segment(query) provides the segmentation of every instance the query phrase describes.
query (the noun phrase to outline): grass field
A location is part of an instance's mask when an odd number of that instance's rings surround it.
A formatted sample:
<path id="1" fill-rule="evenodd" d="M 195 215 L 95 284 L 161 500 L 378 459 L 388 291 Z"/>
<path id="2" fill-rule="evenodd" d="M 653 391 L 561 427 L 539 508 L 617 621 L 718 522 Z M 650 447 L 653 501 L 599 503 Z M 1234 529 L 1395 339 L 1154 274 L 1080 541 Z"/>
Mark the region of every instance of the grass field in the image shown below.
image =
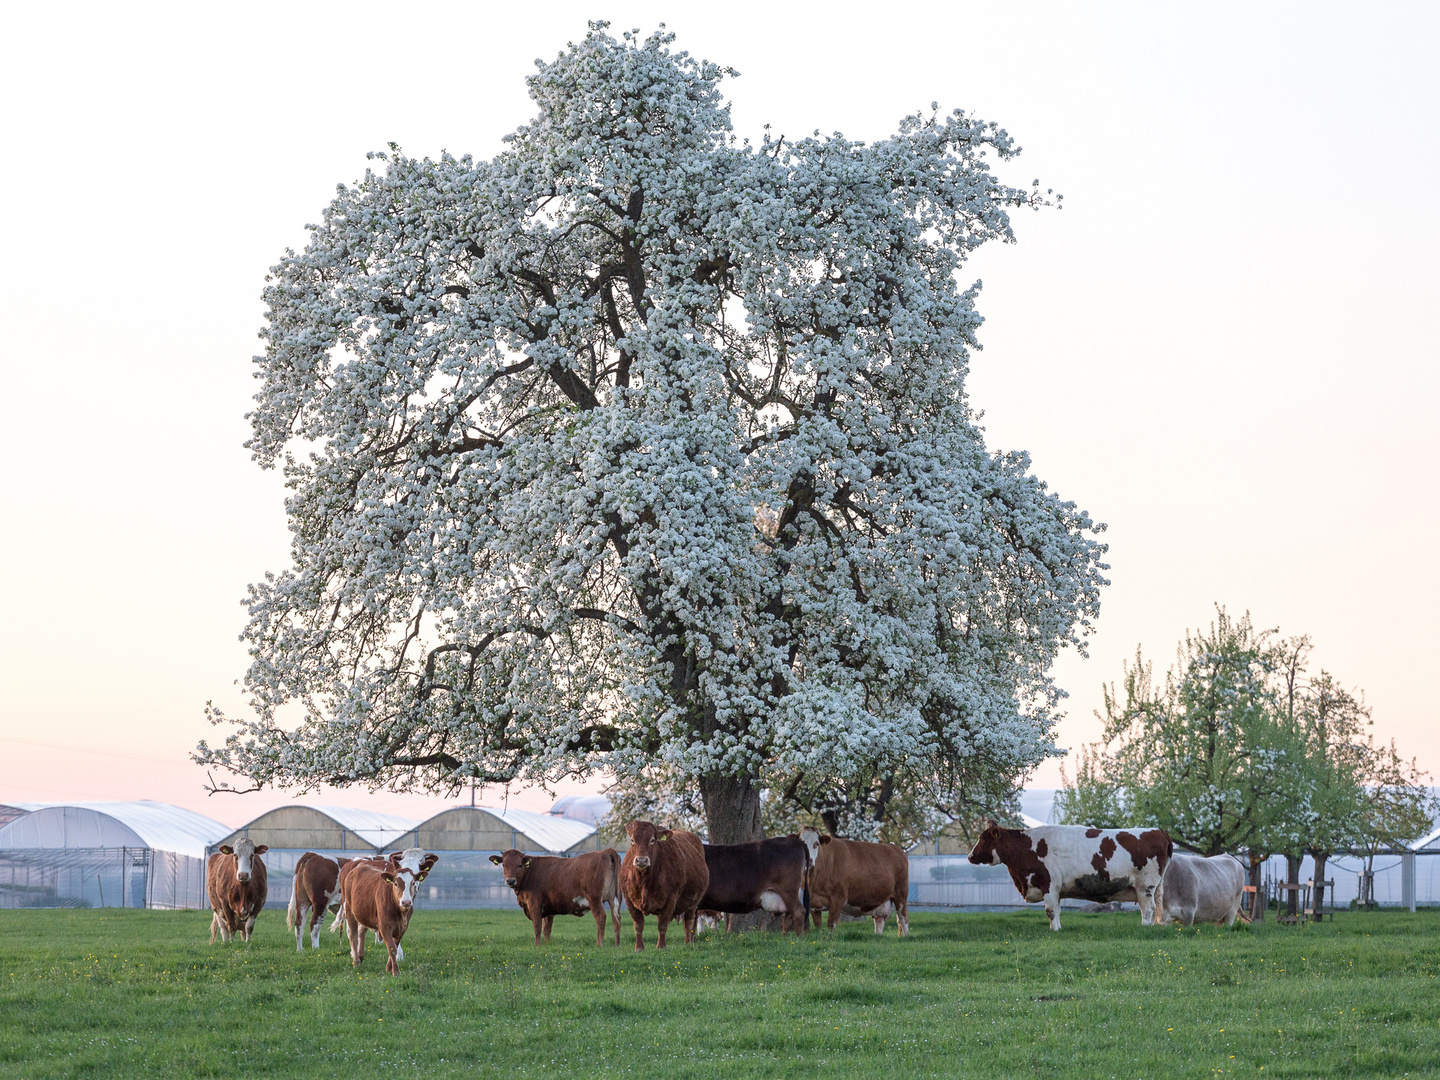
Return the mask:
<path id="1" fill-rule="evenodd" d="M 632 952 L 627 919 L 624 948 L 594 948 L 591 918 L 557 920 L 553 942 L 536 950 L 519 911 L 418 912 L 405 941 L 407 958 L 397 979 L 383 975 L 383 951 L 370 950 L 361 973 L 353 973 L 341 935 L 325 935 L 320 952 L 297 955 L 280 911 L 263 914 L 251 945 L 208 945 L 208 912 L 0 911 L 0 1077 L 296 1076 L 875 1077 L 1211 1077 L 1440 1076 L 1440 913 L 1342 914 L 1332 923 L 1296 928 L 1141 928 L 1136 915 L 1066 915 L 1062 933 L 1050 933 L 1041 914 L 913 916 L 911 939 L 875 938 L 866 921 L 796 938 L 711 935 L 695 946 Z"/>

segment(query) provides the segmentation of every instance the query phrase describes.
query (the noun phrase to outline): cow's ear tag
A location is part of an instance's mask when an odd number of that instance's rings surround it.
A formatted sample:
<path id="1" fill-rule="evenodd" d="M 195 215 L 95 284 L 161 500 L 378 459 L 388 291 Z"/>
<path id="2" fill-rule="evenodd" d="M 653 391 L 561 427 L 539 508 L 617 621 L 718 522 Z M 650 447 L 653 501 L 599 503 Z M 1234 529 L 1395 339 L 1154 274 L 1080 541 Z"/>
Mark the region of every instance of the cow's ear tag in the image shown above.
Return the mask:
<path id="1" fill-rule="evenodd" d="M 493 864 L 497 866 L 501 864 L 503 860 L 501 856 L 497 855 L 491 855 L 488 860 Z"/>
<path id="2" fill-rule="evenodd" d="M 384 880 L 393 884 L 395 880 L 394 875 L 388 871 L 387 871 L 382 874 Z"/>
<path id="3" fill-rule="evenodd" d="M 219 850 L 223 854 L 228 855 L 232 855 L 234 852 L 233 846 L 226 844 L 228 845 L 222 845 Z"/>
<path id="4" fill-rule="evenodd" d="M 524 859 L 524 860 L 522 865 L 527 867 L 531 865 L 532 861 L 533 860 L 528 857 Z"/>

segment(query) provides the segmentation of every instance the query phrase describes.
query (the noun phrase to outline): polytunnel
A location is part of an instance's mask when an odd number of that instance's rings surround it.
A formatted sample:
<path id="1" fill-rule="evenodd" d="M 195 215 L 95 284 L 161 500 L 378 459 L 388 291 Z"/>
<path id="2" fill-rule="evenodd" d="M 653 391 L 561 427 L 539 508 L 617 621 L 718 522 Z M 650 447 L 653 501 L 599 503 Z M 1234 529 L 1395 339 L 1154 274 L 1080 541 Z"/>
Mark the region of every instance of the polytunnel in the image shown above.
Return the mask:
<path id="1" fill-rule="evenodd" d="M 229 827 L 188 809 L 153 801 L 100 801 L 92 802 L 11 804 L 24 813 L 0 826 L 0 907 L 90 907 L 205 908 L 205 849 L 229 832 Z"/>
<path id="2" fill-rule="evenodd" d="M 416 847 L 437 853 L 441 857 L 422 887 L 421 906 L 436 908 L 508 907 L 514 903 L 514 895 L 488 857 L 511 847 L 542 855 L 572 855 L 598 849 L 595 825 L 585 821 L 517 809 L 467 806 L 449 808 L 423 821 L 352 807 L 293 804 L 270 810 L 210 846 L 210 850 L 246 835 L 256 844 L 270 847 L 263 857 L 268 874 L 267 908 L 286 907 L 293 890 L 294 865 L 307 850 L 338 859 L 363 857 Z"/>

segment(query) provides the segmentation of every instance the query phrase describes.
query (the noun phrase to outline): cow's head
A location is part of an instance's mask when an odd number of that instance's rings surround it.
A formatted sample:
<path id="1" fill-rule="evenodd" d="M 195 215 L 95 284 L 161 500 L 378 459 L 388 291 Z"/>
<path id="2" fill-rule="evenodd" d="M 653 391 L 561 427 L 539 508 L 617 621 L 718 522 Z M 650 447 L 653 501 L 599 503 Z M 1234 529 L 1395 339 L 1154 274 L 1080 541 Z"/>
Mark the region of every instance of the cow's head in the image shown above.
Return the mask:
<path id="1" fill-rule="evenodd" d="M 999 846 L 1005 831 L 993 819 L 987 821 L 986 825 L 969 855 L 969 860 L 972 864 L 981 865 L 990 864 L 999 866 L 1002 862 L 999 850 Z"/>
<path id="2" fill-rule="evenodd" d="M 438 860 L 438 855 L 417 848 L 391 854 L 382 872 L 382 877 L 394 887 L 397 903 L 403 910 L 412 909 L 419 883 L 423 881 Z"/>
<path id="3" fill-rule="evenodd" d="M 254 857 L 264 854 L 268 849 L 268 845 L 262 845 L 256 846 L 250 838 L 242 837 L 233 845 L 222 845 L 219 850 L 223 854 L 233 856 L 235 860 L 237 880 L 245 884 L 250 881 L 252 874 Z"/>
<path id="4" fill-rule="evenodd" d="M 633 863 L 636 868 L 643 870 L 649 867 L 653 858 L 658 854 L 658 845 L 670 841 L 672 830 L 658 828 L 651 822 L 640 820 L 628 822 L 626 829 L 630 842 L 630 850 L 628 854 L 633 854 Z"/>
<path id="5" fill-rule="evenodd" d="M 812 866 L 816 863 L 821 846 L 830 842 L 832 837 L 821 834 L 815 826 L 803 826 L 799 833 L 799 837 L 806 849 Z"/>
<path id="6" fill-rule="evenodd" d="M 532 865 L 533 859 L 517 849 L 509 849 L 501 854 L 490 856 L 490 862 L 501 867 L 506 884 L 513 889 L 517 890 L 523 887 L 528 868 Z"/>

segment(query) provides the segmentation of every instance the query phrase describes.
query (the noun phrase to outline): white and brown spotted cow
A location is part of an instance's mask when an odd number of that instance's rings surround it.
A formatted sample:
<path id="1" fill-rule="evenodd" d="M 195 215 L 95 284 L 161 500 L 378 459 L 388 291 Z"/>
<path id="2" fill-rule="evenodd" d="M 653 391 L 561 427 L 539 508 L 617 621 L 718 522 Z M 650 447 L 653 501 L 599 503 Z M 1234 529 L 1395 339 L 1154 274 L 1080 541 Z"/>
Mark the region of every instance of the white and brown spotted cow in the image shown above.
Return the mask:
<path id="1" fill-rule="evenodd" d="M 1239 860 L 1227 854 L 1207 858 L 1178 852 L 1165 870 L 1158 916 L 1159 923 L 1178 922 L 1188 927 L 1199 921 L 1233 925 L 1240 907 L 1248 876 Z"/>
<path id="2" fill-rule="evenodd" d="M 1060 930 L 1060 900 L 1073 898 L 1102 902 L 1131 899 L 1140 905 L 1142 925 L 1152 925 L 1155 921 L 1157 896 L 1173 853 L 1171 838 L 1162 830 L 1103 830 L 1081 826 L 1046 825 L 1027 830 L 1007 829 L 990 820 L 968 857 L 972 864 L 1006 865 L 1021 896 L 1028 902 L 1043 902 L 1053 931 Z"/>
<path id="3" fill-rule="evenodd" d="M 348 863 L 341 878 L 342 910 L 351 947 L 353 966 L 359 967 L 364 957 L 366 932 L 375 932 L 387 950 L 386 971 L 392 975 L 398 974 L 398 963 L 405 958 L 401 942 L 413 913 L 417 888 L 438 860 L 438 855 L 418 849 L 408 849 L 402 853 L 392 854 L 382 867 L 375 867 L 367 860 L 357 860 L 353 870 Z"/>
<path id="4" fill-rule="evenodd" d="M 340 897 L 339 878 L 341 867 L 351 860 L 343 858 L 332 858 L 308 850 L 297 861 L 294 871 L 292 895 L 287 910 L 287 926 L 295 932 L 298 951 L 302 951 L 306 912 L 310 912 L 309 928 L 313 949 L 319 948 L 320 927 L 327 909 L 334 906 L 338 912 Z"/>
<path id="5" fill-rule="evenodd" d="M 262 856 L 268 849 L 267 845 L 256 846 L 248 837 L 242 837 L 233 845 L 225 844 L 209 857 L 207 865 L 206 887 L 212 908 L 211 943 L 215 941 L 217 930 L 223 942 L 230 942 L 236 933 L 248 944 L 258 914 L 265 904 L 268 892 L 267 873 Z"/>

